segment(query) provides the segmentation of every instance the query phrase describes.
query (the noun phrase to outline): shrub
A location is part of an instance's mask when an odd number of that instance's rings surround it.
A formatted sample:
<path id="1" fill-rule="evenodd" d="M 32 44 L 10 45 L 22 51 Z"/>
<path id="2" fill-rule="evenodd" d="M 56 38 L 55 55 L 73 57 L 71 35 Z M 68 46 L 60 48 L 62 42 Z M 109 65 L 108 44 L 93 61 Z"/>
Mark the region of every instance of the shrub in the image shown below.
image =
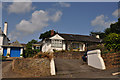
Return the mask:
<path id="1" fill-rule="evenodd" d="M 26 49 L 24 52 L 23 57 L 27 58 L 28 57 L 32 57 L 38 53 L 39 52 L 41 51 L 38 49 L 33 50 L 31 49 Z"/>
<path id="2" fill-rule="evenodd" d="M 104 40 L 105 44 L 104 42 L 106 48 L 109 50 L 119 51 L 120 49 L 120 34 L 112 33 L 111 33 L 105 37 Z"/>

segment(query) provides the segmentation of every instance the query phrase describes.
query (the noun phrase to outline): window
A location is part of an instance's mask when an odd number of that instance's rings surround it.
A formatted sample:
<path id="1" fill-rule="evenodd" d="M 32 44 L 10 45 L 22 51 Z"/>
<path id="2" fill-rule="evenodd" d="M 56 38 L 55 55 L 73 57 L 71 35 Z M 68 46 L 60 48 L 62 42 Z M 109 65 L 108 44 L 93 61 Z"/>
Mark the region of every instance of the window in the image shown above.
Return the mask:
<path id="1" fill-rule="evenodd" d="M 62 40 L 51 40 L 52 45 L 51 43 L 52 48 L 53 47 L 60 48 L 62 47 Z"/>
<path id="2" fill-rule="evenodd" d="M 73 50 L 74 49 L 78 49 L 79 47 L 79 43 L 72 43 Z"/>

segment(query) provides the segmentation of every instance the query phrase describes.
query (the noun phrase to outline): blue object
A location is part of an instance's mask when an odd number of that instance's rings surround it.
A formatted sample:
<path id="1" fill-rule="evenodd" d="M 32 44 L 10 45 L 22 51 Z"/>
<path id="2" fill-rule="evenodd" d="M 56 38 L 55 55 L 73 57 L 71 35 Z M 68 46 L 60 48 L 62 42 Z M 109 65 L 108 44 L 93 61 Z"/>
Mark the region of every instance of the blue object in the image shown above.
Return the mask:
<path id="1" fill-rule="evenodd" d="M 3 48 L 3 56 L 6 56 L 7 54 L 7 48 Z"/>
<path id="2" fill-rule="evenodd" d="M 20 48 L 11 48 L 10 55 L 10 57 L 20 57 Z"/>

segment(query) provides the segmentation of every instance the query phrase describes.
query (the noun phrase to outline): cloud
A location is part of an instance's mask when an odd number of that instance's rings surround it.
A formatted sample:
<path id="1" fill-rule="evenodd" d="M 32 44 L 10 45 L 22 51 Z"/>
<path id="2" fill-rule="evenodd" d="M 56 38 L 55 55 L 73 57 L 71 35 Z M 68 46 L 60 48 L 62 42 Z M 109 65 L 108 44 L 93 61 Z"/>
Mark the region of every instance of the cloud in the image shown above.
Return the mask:
<path id="1" fill-rule="evenodd" d="M 116 17 L 120 17 L 120 9 L 117 9 L 111 14 Z"/>
<path id="2" fill-rule="evenodd" d="M 62 16 L 62 12 L 61 11 L 57 11 L 55 14 L 55 16 L 54 14 L 51 18 L 53 21 L 54 22 L 58 21 L 61 17 Z"/>
<path id="3" fill-rule="evenodd" d="M 32 14 L 32 16 L 30 20 L 24 20 L 24 19 L 20 21 L 20 23 L 16 25 L 16 29 L 19 31 L 21 31 L 27 34 L 31 34 L 35 32 L 36 31 L 38 31 L 42 29 L 43 28 L 48 26 L 48 21 L 52 21 L 55 22 L 59 20 L 62 15 L 62 12 L 60 11 L 56 11 L 56 13 L 55 13 L 51 16 L 49 15 L 47 11 L 41 10 L 37 11 L 34 11 Z"/>
<path id="4" fill-rule="evenodd" d="M 15 30 L 10 33 L 9 36 L 12 40 L 14 40 L 20 37 L 22 37 L 28 35 L 35 33 L 34 32 L 42 30 L 43 28 L 48 26 L 50 24 L 47 24 L 51 21 L 52 22 L 58 22 L 56 21 L 60 20 L 61 16 L 62 16 L 62 12 L 58 10 L 59 11 L 57 11 L 53 14 L 51 15 L 49 14 L 50 12 L 42 10 L 37 11 L 37 10 L 33 12 L 31 18 L 32 19 L 26 20 L 24 19 L 20 21 L 20 23 L 16 25 L 16 32 Z"/>
<path id="5" fill-rule="evenodd" d="M 16 31 L 12 31 L 11 34 L 10 32 L 8 36 L 11 41 L 13 40 L 17 40 L 18 38 L 21 34 L 20 33 Z"/>
<path id="6" fill-rule="evenodd" d="M 99 15 L 101 16 L 97 16 L 94 20 L 91 21 L 91 25 L 94 26 L 94 30 L 97 31 L 102 31 L 107 28 L 110 27 L 110 24 L 116 22 L 114 21 L 107 21 L 108 17 L 103 15 Z"/>
<path id="7" fill-rule="evenodd" d="M 14 2 L 10 5 L 8 7 L 8 12 L 11 13 L 23 13 L 28 12 L 33 9 L 35 8 L 31 6 L 33 5 L 32 4 L 31 0 L 28 1 L 30 2 Z"/>
<path id="8" fill-rule="evenodd" d="M 59 5 L 62 7 L 69 7 L 72 6 L 68 3 L 63 2 L 59 2 Z"/>

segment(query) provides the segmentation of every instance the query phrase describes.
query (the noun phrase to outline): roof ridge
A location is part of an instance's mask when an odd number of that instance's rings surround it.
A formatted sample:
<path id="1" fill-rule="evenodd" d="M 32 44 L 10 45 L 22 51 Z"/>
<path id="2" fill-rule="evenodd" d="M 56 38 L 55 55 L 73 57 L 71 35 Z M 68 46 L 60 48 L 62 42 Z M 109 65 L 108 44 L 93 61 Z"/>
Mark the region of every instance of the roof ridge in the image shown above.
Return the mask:
<path id="1" fill-rule="evenodd" d="M 81 36 L 91 37 L 89 36 L 91 35 L 85 35 L 75 34 L 71 34 L 63 33 L 59 33 L 57 34 L 69 35 L 73 35 L 78 36 L 76 35 Z"/>

